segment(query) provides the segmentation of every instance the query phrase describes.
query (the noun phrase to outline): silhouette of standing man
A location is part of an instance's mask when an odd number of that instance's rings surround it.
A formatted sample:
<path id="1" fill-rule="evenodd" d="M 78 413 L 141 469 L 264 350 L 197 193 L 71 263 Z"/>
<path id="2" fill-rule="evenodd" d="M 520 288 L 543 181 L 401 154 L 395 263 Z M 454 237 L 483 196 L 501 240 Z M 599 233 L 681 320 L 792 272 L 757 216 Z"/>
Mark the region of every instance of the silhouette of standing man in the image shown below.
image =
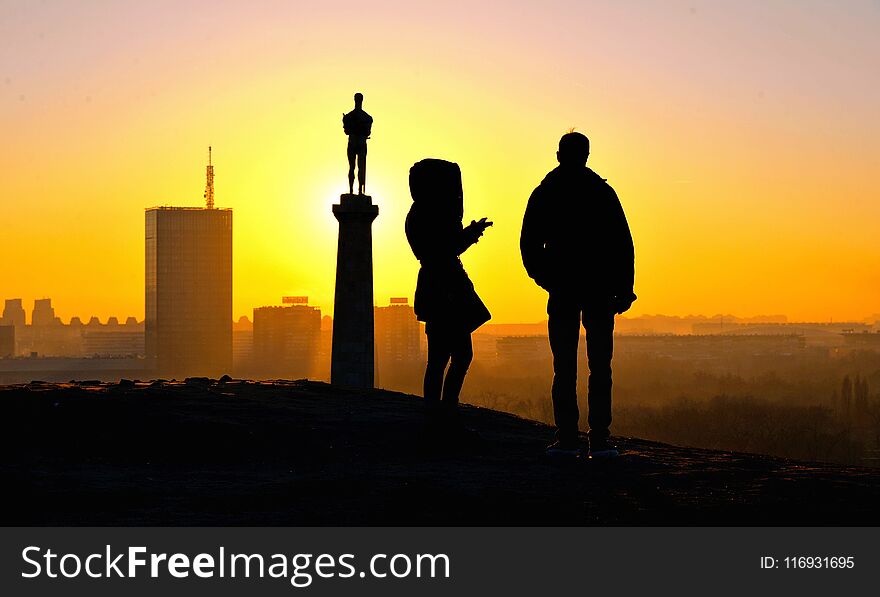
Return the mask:
<path id="1" fill-rule="evenodd" d="M 365 191 L 367 144 L 367 140 L 370 136 L 373 120 L 371 116 L 362 109 L 363 95 L 359 92 L 354 95 L 355 109 L 342 116 L 344 132 L 348 137 L 347 155 L 349 164 L 348 180 L 350 194 L 353 194 L 353 189 L 355 164 L 357 161 L 359 188 L 359 194 L 363 195 Z"/>
<path id="2" fill-rule="evenodd" d="M 554 368 L 552 397 L 558 439 L 546 449 L 549 455 L 578 456 L 581 452 L 578 434 L 579 414 L 576 389 L 579 329 L 582 322 L 585 329 L 589 371 L 588 393 L 590 457 L 617 456 L 617 450 L 610 442 L 613 332 L 615 315 L 627 311 L 636 297 L 633 292 L 634 270 L 634 253 L 632 237 L 620 202 L 613 188 L 586 165 L 590 149 L 588 137 L 572 132 L 561 137 L 557 154 L 559 166 L 549 173 L 531 195 L 524 217 L 520 243 L 523 262 L 529 276 L 548 292 L 548 328 Z"/>

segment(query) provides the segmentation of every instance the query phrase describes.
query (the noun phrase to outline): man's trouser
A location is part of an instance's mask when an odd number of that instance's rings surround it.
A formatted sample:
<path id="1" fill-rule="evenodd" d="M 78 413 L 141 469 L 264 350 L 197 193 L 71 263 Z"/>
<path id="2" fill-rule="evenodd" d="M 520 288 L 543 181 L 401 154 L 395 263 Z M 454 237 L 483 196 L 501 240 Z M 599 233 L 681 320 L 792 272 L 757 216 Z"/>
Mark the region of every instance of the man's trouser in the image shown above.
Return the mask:
<path id="1" fill-rule="evenodd" d="M 604 439 L 608 438 L 611 421 L 611 399 L 612 377 L 611 365 L 613 345 L 614 314 L 609 305 L 601 301 L 585 301 L 558 293 L 550 295 L 547 308 L 549 337 L 553 360 L 554 376 L 552 388 L 552 396 L 558 440 L 566 442 L 576 441 L 578 432 L 577 376 L 578 344 L 581 322 L 585 327 L 589 370 L 588 393 L 588 421 L 591 439 Z"/>

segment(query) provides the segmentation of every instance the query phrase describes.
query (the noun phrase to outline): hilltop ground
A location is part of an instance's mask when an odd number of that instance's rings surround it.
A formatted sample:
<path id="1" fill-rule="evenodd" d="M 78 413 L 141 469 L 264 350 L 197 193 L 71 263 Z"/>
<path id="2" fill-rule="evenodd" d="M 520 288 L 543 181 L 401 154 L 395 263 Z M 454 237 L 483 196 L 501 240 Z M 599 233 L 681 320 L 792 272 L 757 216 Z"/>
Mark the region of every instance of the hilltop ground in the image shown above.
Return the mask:
<path id="1" fill-rule="evenodd" d="M 619 437 L 625 455 L 611 462 L 553 462 L 540 455 L 553 434 L 547 426 L 490 410 L 464 407 L 465 424 L 479 431 L 481 441 L 452 450 L 432 448 L 422 426 L 422 403 L 418 398 L 393 392 L 343 389 L 316 382 L 270 382 L 190 380 L 186 382 L 34 384 L 0 387 L 4 415 L 0 424 L 0 470 L 3 525 L 769 525 L 880 524 L 880 474 L 878 470 L 789 461 L 761 456 L 678 447 Z"/>

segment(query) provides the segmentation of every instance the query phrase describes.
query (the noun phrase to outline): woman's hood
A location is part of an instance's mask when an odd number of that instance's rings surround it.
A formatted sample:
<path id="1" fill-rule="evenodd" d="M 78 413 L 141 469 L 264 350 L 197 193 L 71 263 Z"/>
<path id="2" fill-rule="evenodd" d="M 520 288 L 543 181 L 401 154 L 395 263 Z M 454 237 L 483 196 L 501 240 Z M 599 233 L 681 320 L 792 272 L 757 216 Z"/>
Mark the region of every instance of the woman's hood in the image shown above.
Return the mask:
<path id="1" fill-rule="evenodd" d="M 433 212 L 446 214 L 459 219 L 463 217 L 463 197 L 460 166 L 456 163 L 436 158 L 427 158 L 418 162 L 411 167 L 409 177 L 410 192 L 415 205 Z"/>

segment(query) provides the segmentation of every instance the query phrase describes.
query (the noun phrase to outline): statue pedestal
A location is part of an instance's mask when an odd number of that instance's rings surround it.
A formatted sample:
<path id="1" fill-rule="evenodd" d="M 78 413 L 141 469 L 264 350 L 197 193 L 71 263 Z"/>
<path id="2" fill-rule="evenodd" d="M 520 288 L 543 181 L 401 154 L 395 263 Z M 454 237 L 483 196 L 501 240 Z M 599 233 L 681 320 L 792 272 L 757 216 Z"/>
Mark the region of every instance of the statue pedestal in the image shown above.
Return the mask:
<path id="1" fill-rule="evenodd" d="M 371 224 L 378 214 L 378 208 L 368 195 L 342 194 L 339 203 L 332 206 L 332 212 L 339 222 L 339 229 L 333 327 L 331 367 L 331 384 L 367 388 L 374 388 L 374 317 Z"/>

